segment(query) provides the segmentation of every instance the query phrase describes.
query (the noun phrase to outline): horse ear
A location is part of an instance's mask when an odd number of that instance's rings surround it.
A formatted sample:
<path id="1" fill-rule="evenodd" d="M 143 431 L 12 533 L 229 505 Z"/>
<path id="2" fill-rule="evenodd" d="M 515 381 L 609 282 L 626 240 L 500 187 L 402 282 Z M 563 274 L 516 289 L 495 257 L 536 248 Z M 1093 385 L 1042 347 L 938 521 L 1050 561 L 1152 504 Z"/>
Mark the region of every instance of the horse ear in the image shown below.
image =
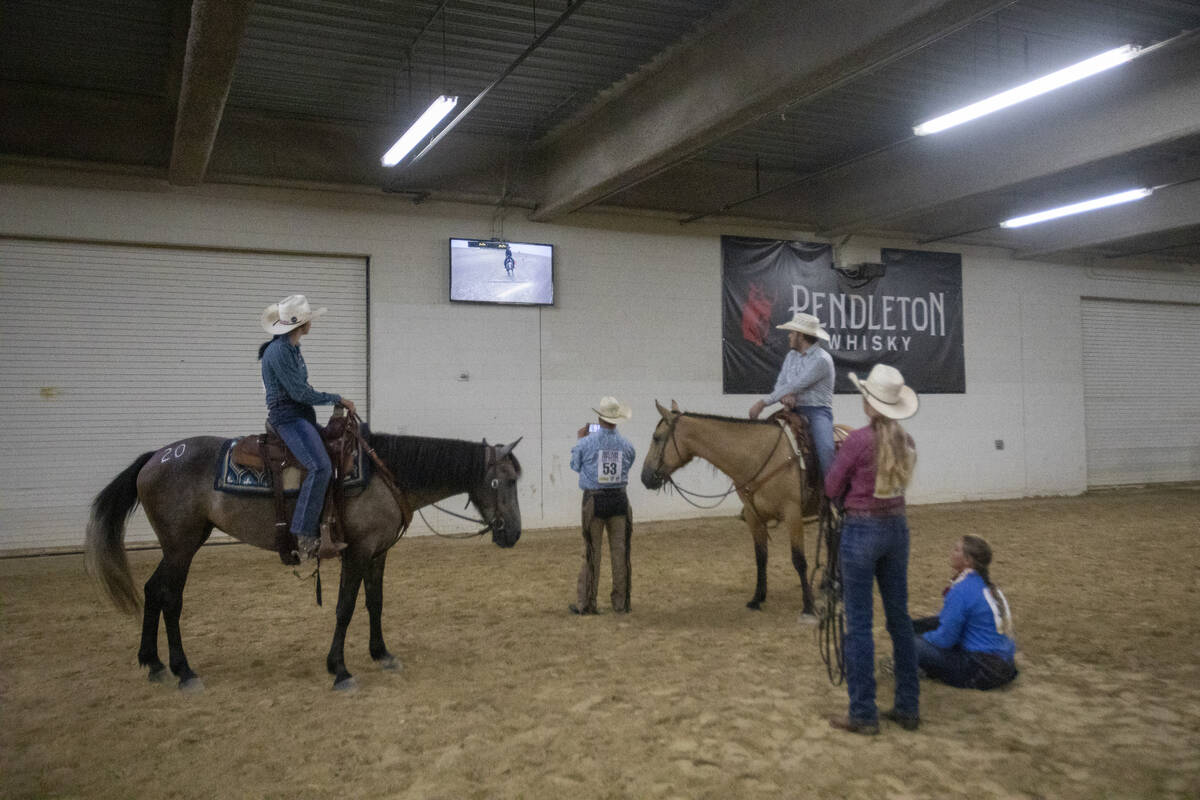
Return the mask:
<path id="1" fill-rule="evenodd" d="M 657 409 L 663 419 L 670 419 L 670 412 L 656 400 L 655 403 Z"/>
<path id="2" fill-rule="evenodd" d="M 496 453 L 496 460 L 500 461 L 507 457 L 515 447 L 523 438 L 523 436 L 510 444 L 500 446 Z"/>
<path id="3" fill-rule="evenodd" d="M 672 398 L 671 405 L 671 410 L 676 413 L 680 412 L 679 406 L 676 401 Z"/>

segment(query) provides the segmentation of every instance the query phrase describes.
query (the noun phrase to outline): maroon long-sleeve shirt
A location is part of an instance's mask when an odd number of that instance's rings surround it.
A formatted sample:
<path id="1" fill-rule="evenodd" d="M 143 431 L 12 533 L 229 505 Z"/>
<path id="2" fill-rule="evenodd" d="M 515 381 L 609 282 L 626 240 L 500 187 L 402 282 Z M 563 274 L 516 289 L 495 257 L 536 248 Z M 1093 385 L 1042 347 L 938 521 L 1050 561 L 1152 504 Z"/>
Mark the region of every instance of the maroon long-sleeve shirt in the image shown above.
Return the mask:
<path id="1" fill-rule="evenodd" d="M 876 515 L 903 514 L 905 510 L 905 500 L 903 495 L 884 499 L 875 496 L 876 471 L 875 464 L 875 441 L 873 428 L 869 425 L 852 432 L 842 444 L 825 481 L 826 496 L 836 499 L 845 495 L 845 509 L 863 511 Z M 908 442 L 912 447 L 911 437 Z"/>

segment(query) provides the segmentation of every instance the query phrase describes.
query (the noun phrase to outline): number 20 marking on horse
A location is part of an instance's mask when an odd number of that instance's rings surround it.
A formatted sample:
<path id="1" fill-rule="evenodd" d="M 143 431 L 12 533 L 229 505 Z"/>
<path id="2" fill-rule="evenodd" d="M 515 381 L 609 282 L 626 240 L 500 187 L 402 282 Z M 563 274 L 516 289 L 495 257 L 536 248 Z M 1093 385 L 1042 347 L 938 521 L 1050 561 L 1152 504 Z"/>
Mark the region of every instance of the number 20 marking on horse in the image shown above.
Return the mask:
<path id="1" fill-rule="evenodd" d="M 171 447 L 166 448 L 160 460 L 160 463 L 165 463 L 173 458 L 178 460 L 186 452 L 186 444 L 180 443 L 172 449 Z"/>

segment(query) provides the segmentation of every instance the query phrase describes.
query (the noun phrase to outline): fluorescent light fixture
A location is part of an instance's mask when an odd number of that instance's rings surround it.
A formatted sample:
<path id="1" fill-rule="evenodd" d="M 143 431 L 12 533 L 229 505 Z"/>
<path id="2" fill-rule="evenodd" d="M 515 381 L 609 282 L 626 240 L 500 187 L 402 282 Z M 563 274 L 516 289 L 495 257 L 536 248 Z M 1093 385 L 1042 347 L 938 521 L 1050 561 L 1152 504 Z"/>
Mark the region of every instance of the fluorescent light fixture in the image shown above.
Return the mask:
<path id="1" fill-rule="evenodd" d="M 1137 56 L 1141 48 L 1135 45 L 1128 44 L 1088 59 L 918 125 L 913 128 L 914 134 L 920 136 L 936 133 L 1024 101 L 1124 63 Z"/>
<path id="2" fill-rule="evenodd" d="M 1089 211 L 1141 199 L 1152 194 L 1153 188 L 1139 188 L 1097 198 L 1028 215 L 1013 218 L 1000 223 L 1001 228 L 1016 228 L 1038 223 L 1061 217 Z"/>
<path id="3" fill-rule="evenodd" d="M 459 98 L 444 96 L 438 97 L 405 133 L 383 156 L 381 160 L 383 165 L 389 167 L 394 166 L 402 160 L 412 149 L 424 139 L 433 129 L 457 104 Z"/>

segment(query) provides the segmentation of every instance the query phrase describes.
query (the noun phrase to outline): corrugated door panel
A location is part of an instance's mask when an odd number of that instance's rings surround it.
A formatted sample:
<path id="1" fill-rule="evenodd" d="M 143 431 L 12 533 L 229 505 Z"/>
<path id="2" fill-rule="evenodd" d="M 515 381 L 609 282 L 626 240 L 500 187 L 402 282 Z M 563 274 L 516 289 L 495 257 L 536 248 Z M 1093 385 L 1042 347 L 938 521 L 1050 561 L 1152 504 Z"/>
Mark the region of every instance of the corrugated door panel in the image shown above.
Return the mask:
<path id="1" fill-rule="evenodd" d="M 1088 486 L 1098 486 L 1200 480 L 1200 338 L 1200 306 L 1084 299 L 1082 307 L 1085 415 Z"/>
<path id="2" fill-rule="evenodd" d="M 258 325 L 263 307 L 292 293 L 305 293 L 315 305 L 330 308 L 301 343 L 314 387 L 351 397 L 365 415 L 367 380 L 366 262 L 361 258 L 222 252 L 151 247 L 25 241 L 0 239 L 0 376 L 0 398 L 8 417 L 0 432 L 0 552 L 82 546 L 88 507 L 96 493 L 141 453 L 192 435 L 234 436 L 261 430 L 266 412 L 256 348 L 268 338 Z M 135 514 L 126 541 L 155 541 L 143 514 Z"/>

